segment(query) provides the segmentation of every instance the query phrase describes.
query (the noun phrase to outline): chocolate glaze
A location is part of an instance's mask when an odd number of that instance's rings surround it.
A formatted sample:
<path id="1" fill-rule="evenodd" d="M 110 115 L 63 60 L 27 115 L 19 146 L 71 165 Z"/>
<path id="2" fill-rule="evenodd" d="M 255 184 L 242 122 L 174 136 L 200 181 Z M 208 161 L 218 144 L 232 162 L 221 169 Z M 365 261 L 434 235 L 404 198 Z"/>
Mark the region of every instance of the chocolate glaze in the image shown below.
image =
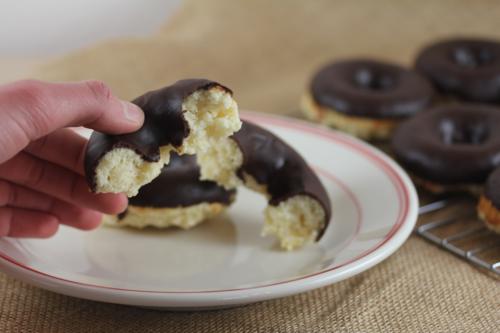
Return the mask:
<path id="1" fill-rule="evenodd" d="M 491 201 L 494 206 L 498 209 L 500 209 L 500 168 L 496 168 L 490 175 L 487 180 L 484 194 L 487 199 Z"/>
<path id="2" fill-rule="evenodd" d="M 243 120 L 241 129 L 231 137 L 237 144 L 243 155 L 243 163 L 237 173 L 240 178 L 244 180 L 244 174 L 250 175 L 260 184 L 265 184 L 270 197 L 269 204 L 275 206 L 291 197 L 298 195 L 305 195 L 316 199 L 323 208 L 325 215 L 325 229 L 331 217 L 331 204 L 327 193 L 316 174 L 293 148 L 270 132 L 254 124 Z M 324 229 L 318 234 L 318 239 L 322 236 Z"/>
<path id="3" fill-rule="evenodd" d="M 314 77 L 310 86 L 312 96 L 318 104 L 348 115 L 372 118 L 397 118 L 410 116 L 425 108 L 430 104 L 433 94 L 433 87 L 424 77 L 412 70 L 406 69 L 400 66 L 372 60 L 357 59 L 336 62 L 328 65 L 321 69 Z"/>
<path id="4" fill-rule="evenodd" d="M 500 102 L 500 43 L 494 40 L 478 39 L 459 39 L 442 40 L 424 48 L 417 57 L 415 65 L 417 69 L 429 78 L 441 92 L 454 95 L 462 99 L 471 101 L 493 103 Z"/>
<path id="5" fill-rule="evenodd" d="M 121 135 L 110 135 L 94 131 L 90 138 L 85 155 L 85 172 L 90 189 L 95 190 L 95 170 L 101 158 L 108 152 L 116 148 L 128 148 L 133 150 L 146 161 L 153 162 L 159 161 L 160 155 L 160 147 L 171 144 L 176 147 L 180 146 L 185 138 L 189 135 L 189 127 L 183 116 L 182 104 L 185 98 L 198 90 L 206 90 L 214 87 L 218 87 L 232 94 L 231 90 L 216 82 L 204 79 L 188 79 L 178 81 L 173 85 L 149 92 L 131 101 L 144 111 L 145 115 L 144 125 L 137 131 Z"/>
<path id="6" fill-rule="evenodd" d="M 496 167 L 500 165 L 500 109 L 482 105 L 468 104 L 440 107 L 421 113 L 400 125 L 395 131 L 392 141 L 392 146 L 397 159 L 405 167 L 415 175 L 421 178 L 445 185 L 457 184 L 482 184 L 490 172 Z"/>
<path id="7" fill-rule="evenodd" d="M 196 157 L 193 155 L 186 155 L 180 156 L 172 152 L 170 163 L 162 169 L 161 174 L 150 183 L 140 188 L 139 193 L 135 196 L 129 199 L 129 204 L 134 206 L 153 207 L 176 207 L 180 206 L 184 207 L 202 203 L 217 203 L 230 204 L 235 193 L 235 190 L 226 190 L 222 187 L 211 181 L 200 181 L 200 170 L 196 162 Z"/>

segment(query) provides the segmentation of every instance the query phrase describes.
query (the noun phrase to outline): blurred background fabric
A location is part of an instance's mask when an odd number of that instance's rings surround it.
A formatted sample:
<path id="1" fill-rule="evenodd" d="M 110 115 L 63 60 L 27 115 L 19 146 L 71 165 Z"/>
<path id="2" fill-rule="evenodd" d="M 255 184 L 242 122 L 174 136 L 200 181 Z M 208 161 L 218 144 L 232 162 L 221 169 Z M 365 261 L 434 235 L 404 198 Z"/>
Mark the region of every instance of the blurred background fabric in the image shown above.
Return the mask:
<path id="1" fill-rule="evenodd" d="M 334 59 L 357 56 L 369 56 L 411 65 L 414 57 L 421 46 L 436 39 L 453 35 L 495 37 L 500 39 L 500 4 L 496 1 L 418 1 L 404 0 L 360 1 L 302 0 L 286 1 L 234 1 L 216 0 L 212 1 L 185 1 L 181 8 L 161 30 L 150 38 L 131 40 L 115 40 L 77 53 L 48 65 L 37 75 L 42 78 L 57 80 L 77 80 L 92 77 L 104 80 L 122 97 L 131 99 L 150 89 L 158 88 L 184 77 L 203 77 L 214 78 L 233 88 L 242 109 L 287 113 L 297 110 L 298 100 L 314 71 L 320 66 Z"/>
<path id="2" fill-rule="evenodd" d="M 131 99 L 145 92 L 187 77 L 208 77 L 233 88 L 241 109 L 297 115 L 299 100 L 311 76 L 318 67 L 334 59 L 366 56 L 411 65 L 417 51 L 426 43 L 449 36 L 480 36 L 500 39 L 500 4 L 496 1 L 412 1 L 408 0 L 354 1 L 283 1 L 184 0 L 160 30 L 146 37 L 137 36 L 104 41 L 41 64 L 31 65 L 20 72 L 9 74 L 8 79 L 24 76 L 56 81 L 98 79 L 106 81 L 121 98 Z M 162 312 L 75 299 L 34 288 L 0 273 L 0 332 L 338 332 L 498 332 L 500 328 L 500 290 L 498 281 L 449 254 L 412 235 L 399 251 L 381 264 L 351 279 L 304 294 L 227 310 L 186 313 Z"/>

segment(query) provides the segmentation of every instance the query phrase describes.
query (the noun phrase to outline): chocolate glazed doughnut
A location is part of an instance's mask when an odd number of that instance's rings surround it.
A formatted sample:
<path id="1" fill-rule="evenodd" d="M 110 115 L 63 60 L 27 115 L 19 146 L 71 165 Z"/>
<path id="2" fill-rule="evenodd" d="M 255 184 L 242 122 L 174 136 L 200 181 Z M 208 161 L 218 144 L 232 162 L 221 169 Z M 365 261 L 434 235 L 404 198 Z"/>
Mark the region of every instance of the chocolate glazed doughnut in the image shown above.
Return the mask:
<path id="1" fill-rule="evenodd" d="M 435 43 L 424 48 L 416 58 L 415 67 L 430 79 L 441 92 L 454 96 L 460 99 L 476 102 L 489 103 L 500 103 L 500 43 L 496 41 L 483 39 L 450 39 Z"/>
<path id="2" fill-rule="evenodd" d="M 393 150 L 398 161 L 425 187 L 434 192 L 462 189 L 477 189 L 482 185 L 493 169 L 500 165 L 500 109 L 481 105 L 466 104 L 462 105 L 453 105 L 432 109 L 418 115 L 402 124 L 395 132 L 392 141 Z"/>
<path id="3" fill-rule="evenodd" d="M 500 168 L 497 168 L 488 178 L 486 183 L 484 192 L 481 196 L 477 208 L 479 217 L 484 221 L 486 226 L 493 231 L 500 234 Z"/>
<path id="4" fill-rule="evenodd" d="M 94 132 L 89 141 L 85 157 L 85 168 L 87 180 L 93 192 L 124 192 L 131 196 L 137 194 L 139 188 L 159 175 L 163 166 L 168 163 L 171 150 L 181 154 L 190 154 L 207 149 L 213 140 L 227 137 L 239 129 L 242 124 L 239 120 L 237 104 L 232 98 L 232 91 L 218 83 L 204 79 L 190 79 L 179 81 L 170 86 L 144 94 L 132 101 L 145 112 L 144 126 L 136 132 L 122 135 L 110 135 Z"/>
<path id="5" fill-rule="evenodd" d="M 302 99 L 302 109 L 309 118 L 327 125 L 332 126 L 364 139 L 387 139 L 396 125 L 403 119 L 415 114 L 429 105 L 433 96 L 433 87 L 424 77 L 412 70 L 406 69 L 400 66 L 373 60 L 361 59 L 355 59 L 336 62 L 326 66 L 319 70 L 312 79 L 309 90 Z"/>
<path id="6" fill-rule="evenodd" d="M 196 157 L 187 155 L 182 156 L 172 153 L 169 164 L 163 167 L 161 174 L 150 183 L 140 188 L 139 193 L 135 196 L 129 199 L 129 206 L 125 212 L 117 216 L 107 216 L 105 221 L 109 224 L 142 228 L 151 226 L 162 228 L 173 226 L 188 229 L 220 213 L 233 202 L 236 193 L 235 190 L 227 190 L 213 182 L 200 180 L 200 171 L 196 161 Z"/>
<path id="7" fill-rule="evenodd" d="M 247 122 L 243 122 L 242 128 L 228 139 L 223 141 L 216 147 L 206 153 L 198 155 L 198 162 L 201 168 L 202 179 L 212 180 L 230 189 L 242 184 L 256 191 L 264 194 L 268 199 L 268 205 L 264 212 L 265 220 L 263 235 L 273 235 L 277 236 L 283 248 L 290 250 L 300 247 L 308 242 L 320 239 L 324 232 L 331 217 L 331 205 L 327 192 L 314 172 L 294 149 L 276 136 L 254 124 Z"/>

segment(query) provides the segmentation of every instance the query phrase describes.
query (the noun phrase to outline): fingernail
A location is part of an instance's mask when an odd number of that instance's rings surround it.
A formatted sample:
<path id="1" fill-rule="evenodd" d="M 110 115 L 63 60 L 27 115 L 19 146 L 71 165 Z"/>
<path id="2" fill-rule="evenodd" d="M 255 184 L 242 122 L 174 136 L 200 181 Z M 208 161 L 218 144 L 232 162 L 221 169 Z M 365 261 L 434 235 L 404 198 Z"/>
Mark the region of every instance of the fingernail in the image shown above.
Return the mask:
<path id="1" fill-rule="evenodd" d="M 144 115 L 143 111 L 136 105 L 132 103 L 128 102 L 122 101 L 123 109 L 125 117 L 128 121 L 135 123 L 143 123 Z"/>

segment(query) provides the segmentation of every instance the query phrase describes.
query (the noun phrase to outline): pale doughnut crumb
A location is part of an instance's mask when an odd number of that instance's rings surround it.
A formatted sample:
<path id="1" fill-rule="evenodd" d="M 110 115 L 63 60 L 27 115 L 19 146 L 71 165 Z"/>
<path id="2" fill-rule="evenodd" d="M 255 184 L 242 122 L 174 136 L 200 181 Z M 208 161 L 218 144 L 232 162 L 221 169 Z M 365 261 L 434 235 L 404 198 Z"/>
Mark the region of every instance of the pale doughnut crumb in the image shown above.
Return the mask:
<path id="1" fill-rule="evenodd" d="M 193 154 L 206 151 L 212 147 L 220 139 L 228 137 L 241 128 L 241 122 L 238 115 L 238 108 L 236 102 L 228 92 L 219 87 L 215 87 L 210 89 L 196 91 L 185 99 L 181 109 L 185 110 L 184 117 L 189 125 L 190 131 L 189 135 L 184 141 L 178 152 L 180 153 Z"/>
<path id="2" fill-rule="evenodd" d="M 301 102 L 301 107 L 305 116 L 309 119 L 337 129 L 365 140 L 385 140 L 389 138 L 397 125 L 399 124 L 399 120 L 387 119 L 374 119 L 363 117 L 352 116 L 346 115 L 333 109 L 320 106 L 313 99 L 309 93 L 303 96 Z"/>
<path id="3" fill-rule="evenodd" d="M 274 235 L 279 239 L 281 247 L 289 251 L 303 246 L 314 241 L 318 235 L 318 231 L 324 227 L 325 213 L 318 201 L 308 196 L 302 195 L 298 195 L 280 203 L 276 206 L 268 205 L 264 212 L 265 220 L 262 235 Z"/>
<path id="4" fill-rule="evenodd" d="M 117 216 L 111 215 L 105 215 L 103 221 L 105 225 L 112 226 L 126 226 L 134 228 L 141 229 L 148 227 L 165 228 L 172 227 L 176 227 L 184 229 L 189 229 L 197 225 L 210 218 L 217 216 L 225 210 L 227 206 L 220 203 L 201 203 L 186 207 L 164 208 L 129 206 L 124 217 L 120 220 Z"/>
<path id="5" fill-rule="evenodd" d="M 242 183 L 236 172 L 241 166 L 243 162 L 243 156 L 237 144 L 234 140 L 228 138 L 226 139 L 220 140 L 215 144 L 211 146 L 205 151 L 197 154 L 197 162 L 200 167 L 201 179 L 215 181 L 220 185 L 227 189 L 233 189 L 242 184 Z"/>
<path id="6" fill-rule="evenodd" d="M 244 184 L 246 187 L 254 191 L 262 194 L 266 196 L 267 199 L 271 198 L 267 190 L 267 185 L 258 183 L 256 179 L 252 176 L 244 172 L 243 171 Z"/>
<path id="7" fill-rule="evenodd" d="M 218 141 L 216 146 L 212 146 L 206 151 L 197 155 L 197 162 L 200 167 L 201 179 L 206 180 L 214 181 L 220 185 L 227 189 L 233 189 L 243 184 L 248 188 L 269 197 L 266 185 L 258 183 L 251 175 L 243 172 L 243 181 L 237 176 L 237 171 L 241 166 L 243 162 L 243 155 L 236 142 L 230 138 Z"/>
<path id="8" fill-rule="evenodd" d="M 117 193 L 121 192 L 125 193 L 130 197 L 136 195 L 140 187 L 150 182 L 159 175 L 164 165 L 168 164 L 170 152 L 175 150 L 179 154 L 190 154 L 201 153 L 217 147 L 219 141 L 228 137 L 241 128 L 237 105 L 231 94 L 219 87 L 214 87 L 209 89 L 197 91 L 186 97 L 182 106 L 184 117 L 188 123 L 190 130 L 189 134 L 180 147 L 166 146 L 160 147 L 160 160 L 156 162 L 148 162 L 142 159 L 140 155 L 131 149 L 125 148 L 116 148 L 104 155 L 97 166 L 95 179 L 96 185 L 95 189 L 96 193 L 109 192 Z"/>
<path id="9" fill-rule="evenodd" d="M 134 150 L 127 148 L 116 148 L 105 154 L 100 160 L 95 172 L 96 193 L 105 193 L 109 192 L 116 193 L 124 192 L 127 196 L 131 197 L 136 195 L 140 187 L 150 182 L 159 175 L 164 164 L 168 164 L 170 157 L 171 146 L 165 146 L 160 149 L 160 160 L 157 162 L 147 162 L 138 154 Z"/>

